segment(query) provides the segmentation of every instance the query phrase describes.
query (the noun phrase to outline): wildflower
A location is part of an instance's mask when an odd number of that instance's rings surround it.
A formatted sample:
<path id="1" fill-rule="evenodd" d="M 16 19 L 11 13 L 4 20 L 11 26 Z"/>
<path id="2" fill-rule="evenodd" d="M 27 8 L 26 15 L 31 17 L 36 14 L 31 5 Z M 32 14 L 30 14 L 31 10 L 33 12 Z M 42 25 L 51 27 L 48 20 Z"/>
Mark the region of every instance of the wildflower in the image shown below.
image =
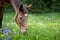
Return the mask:
<path id="1" fill-rule="evenodd" d="M 0 31 L 1 32 L 2 32 L 1 28 Z"/>
<path id="2" fill-rule="evenodd" d="M 4 30 L 7 30 L 7 27 L 4 27 Z"/>
<path id="3" fill-rule="evenodd" d="M 9 30 L 5 30 L 4 29 L 3 34 L 10 33 L 11 32 L 10 28 Z"/>
<path id="4" fill-rule="evenodd" d="M 2 40 L 5 40 L 3 37 Z"/>
<path id="5" fill-rule="evenodd" d="M 7 32 L 10 33 L 11 31 L 12 30 L 8 29 Z"/>
<path id="6" fill-rule="evenodd" d="M 4 29 L 3 34 L 10 33 L 11 31 L 11 30 L 6 28 L 5 26 Z"/>
<path id="7" fill-rule="evenodd" d="M 7 40 L 11 40 L 11 36 L 8 34 L 7 38 L 9 39 Z"/>
<path id="8" fill-rule="evenodd" d="M 13 33 L 16 34 L 16 31 Z"/>

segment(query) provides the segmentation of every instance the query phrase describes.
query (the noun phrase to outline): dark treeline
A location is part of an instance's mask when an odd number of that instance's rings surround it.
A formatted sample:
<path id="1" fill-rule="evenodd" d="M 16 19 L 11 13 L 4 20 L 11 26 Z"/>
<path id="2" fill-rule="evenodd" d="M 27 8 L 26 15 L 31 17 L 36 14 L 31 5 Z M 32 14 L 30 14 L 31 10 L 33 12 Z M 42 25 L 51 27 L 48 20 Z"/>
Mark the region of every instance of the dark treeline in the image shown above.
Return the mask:
<path id="1" fill-rule="evenodd" d="M 54 11 L 55 12 L 60 12 L 60 0 L 22 0 L 23 2 L 23 3 L 27 4 L 31 4 L 29 3 L 33 4 L 33 7 L 31 8 L 32 10 L 30 11 L 35 12 L 45 12 L 43 11 L 48 12 Z"/>
<path id="2" fill-rule="evenodd" d="M 36 12 L 34 13 L 41 12 L 60 12 L 60 0 L 21 0 L 23 3 L 29 5 L 27 4 L 32 4 L 33 5 L 31 9 L 29 10 L 32 12 Z M 11 6 L 10 9 L 12 9 Z M 9 9 L 8 6 L 7 8 Z"/>

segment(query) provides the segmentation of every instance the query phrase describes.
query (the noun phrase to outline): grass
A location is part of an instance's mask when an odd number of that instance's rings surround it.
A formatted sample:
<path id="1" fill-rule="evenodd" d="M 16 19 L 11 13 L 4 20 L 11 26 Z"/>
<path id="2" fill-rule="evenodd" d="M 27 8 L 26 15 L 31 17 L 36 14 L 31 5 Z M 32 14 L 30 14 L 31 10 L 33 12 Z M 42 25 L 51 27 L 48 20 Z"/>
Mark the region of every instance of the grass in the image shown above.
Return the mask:
<path id="1" fill-rule="evenodd" d="M 15 22 L 14 19 L 14 14 L 15 16 L 14 12 L 10 12 L 12 13 L 5 13 L 4 15 L 3 24 L 3 28 L 1 29 L 0 30 L 2 30 L 2 32 L 0 32 L 0 40 L 60 40 L 60 13 L 44 13 L 42 14 L 43 13 L 36 14 L 32 14 L 34 13 L 29 14 L 28 21 L 28 25 L 27 23 L 28 27 L 28 31 L 27 34 L 23 35 L 20 31 L 19 27 L 18 26 Z M 5 27 L 9 30 L 11 31 L 9 33 L 5 33 L 4 35 L 3 31 L 4 33 L 4 27 Z"/>

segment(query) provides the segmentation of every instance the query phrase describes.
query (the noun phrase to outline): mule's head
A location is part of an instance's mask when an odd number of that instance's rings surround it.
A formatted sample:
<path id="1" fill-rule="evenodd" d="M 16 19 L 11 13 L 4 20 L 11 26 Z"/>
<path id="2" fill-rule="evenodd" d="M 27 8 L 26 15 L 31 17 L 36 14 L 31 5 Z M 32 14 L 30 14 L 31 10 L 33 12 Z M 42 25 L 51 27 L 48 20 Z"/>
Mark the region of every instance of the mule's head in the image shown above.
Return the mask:
<path id="1" fill-rule="evenodd" d="M 19 26 L 21 30 L 21 32 L 25 33 L 26 31 L 27 33 L 27 23 L 28 13 L 28 9 L 33 5 L 30 5 L 26 6 L 22 4 L 20 7 L 18 12 L 17 13 L 16 17 L 16 21 Z"/>

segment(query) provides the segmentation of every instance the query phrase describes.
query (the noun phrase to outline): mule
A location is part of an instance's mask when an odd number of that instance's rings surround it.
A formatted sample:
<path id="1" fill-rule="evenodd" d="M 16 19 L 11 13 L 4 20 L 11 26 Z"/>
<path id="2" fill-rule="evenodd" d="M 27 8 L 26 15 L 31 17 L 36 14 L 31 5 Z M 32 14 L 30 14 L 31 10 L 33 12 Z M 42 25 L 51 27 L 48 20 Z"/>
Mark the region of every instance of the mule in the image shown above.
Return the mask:
<path id="1" fill-rule="evenodd" d="M 28 15 L 28 10 L 32 5 L 33 4 L 27 5 L 29 6 L 22 4 L 20 0 L 0 0 L 0 29 L 2 26 L 3 15 L 4 11 L 3 11 L 5 7 L 5 4 L 9 4 L 10 3 L 14 9 L 16 14 L 15 16 L 15 20 L 21 30 L 21 32 L 25 33 L 26 31 L 27 33 L 27 20 L 28 16 L 27 13 Z"/>

